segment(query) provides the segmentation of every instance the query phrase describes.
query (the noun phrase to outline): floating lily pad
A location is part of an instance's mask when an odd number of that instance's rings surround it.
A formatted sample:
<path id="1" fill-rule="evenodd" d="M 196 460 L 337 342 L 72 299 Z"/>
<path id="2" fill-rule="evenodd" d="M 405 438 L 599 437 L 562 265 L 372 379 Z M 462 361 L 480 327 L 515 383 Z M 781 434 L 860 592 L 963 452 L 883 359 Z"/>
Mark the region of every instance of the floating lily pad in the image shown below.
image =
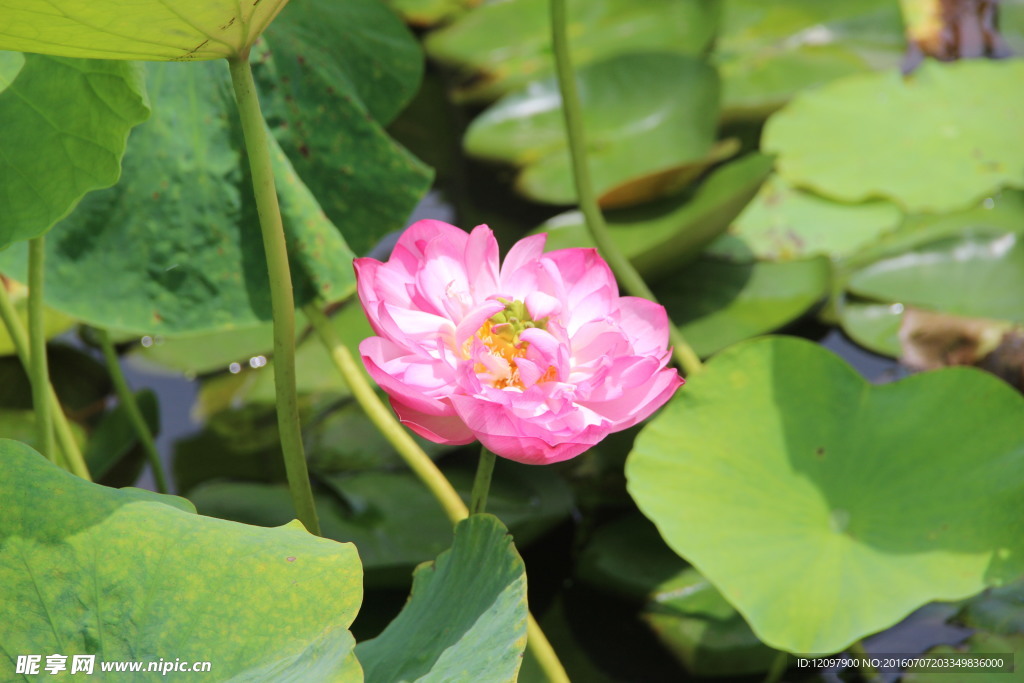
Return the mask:
<path id="1" fill-rule="evenodd" d="M 834 653 L 865 636 L 890 626 L 928 601 L 965 599 L 990 585 L 1011 580 L 1024 571 L 1024 522 L 1019 505 L 1024 489 L 1024 398 L 999 380 L 971 368 L 952 368 L 916 375 L 892 384 L 871 386 L 840 358 L 808 341 L 780 336 L 739 344 L 713 358 L 639 435 L 626 466 L 629 490 L 643 513 L 655 522 L 669 546 L 699 569 L 744 616 L 763 643 L 795 653 Z"/>
<path id="2" fill-rule="evenodd" d="M 856 294 L 886 302 L 894 302 L 964 316 L 1024 322 L 1024 245 L 1024 238 L 1016 234 L 992 235 L 988 233 L 944 240 L 926 245 L 907 253 L 878 261 L 856 272 L 849 280 L 848 288 Z"/>
<path id="3" fill-rule="evenodd" d="M 668 198 L 631 209 L 607 212 L 605 216 L 612 238 L 645 277 L 655 277 L 678 270 L 680 262 L 692 260 L 702 248 L 722 232 L 750 201 L 772 167 L 772 158 L 758 154 L 752 154 L 714 170 L 692 195 Z M 572 211 L 553 217 L 534 231 L 548 233 L 547 250 L 575 247 L 594 247 L 581 211 Z"/>
<path id="4" fill-rule="evenodd" d="M 902 212 L 893 203 L 878 200 L 857 204 L 835 202 L 808 192 L 793 188 L 776 175 L 761 187 L 757 196 L 729 228 L 728 233 L 710 246 L 708 253 L 744 261 L 748 255 L 767 260 L 787 260 L 821 254 L 833 257 L 845 256 L 876 240 L 879 236 L 896 228 L 902 222 Z"/>
<path id="5" fill-rule="evenodd" d="M 449 20 L 462 14 L 474 6 L 479 4 L 480 0 L 386 0 L 387 4 L 394 10 L 409 24 L 422 27 L 435 25 Z"/>
<path id="6" fill-rule="evenodd" d="M 953 679 L 965 683 L 1003 683 L 1020 680 L 1019 665 L 1015 663 L 1024 655 L 1024 635 L 1018 634 L 1006 636 L 982 632 L 972 636 L 964 643 L 958 646 L 942 646 L 934 648 L 923 654 L 922 657 L 947 660 L 954 659 L 965 661 L 984 659 L 1002 661 L 1003 670 L 983 670 L 967 668 L 956 668 L 957 665 L 944 666 L 937 670 L 922 672 L 919 667 L 910 669 L 900 680 L 906 683 L 950 683 Z M 1011 666 L 1018 668 L 1010 670 Z"/>
<path id="7" fill-rule="evenodd" d="M 192 661 L 210 661 L 218 679 L 361 681 L 360 668 L 352 655 L 355 642 L 348 629 L 361 602 L 361 568 L 355 547 L 311 536 L 296 522 L 277 529 L 264 529 L 198 516 L 185 500 L 144 491 L 111 489 L 87 482 L 62 471 L 23 444 L 0 440 L 0 494 L 6 506 L 0 533 L 0 639 L 8 653 L 50 653 L 95 655 L 98 662 L 128 660 L 146 663 L 173 656 Z M 160 672 L 137 674 L 136 680 L 162 681 Z"/>
<path id="8" fill-rule="evenodd" d="M 641 615 L 661 641 L 686 667 L 694 676 L 739 676 L 765 672 L 773 665 L 779 653 L 760 641 L 743 618 L 715 587 L 695 569 L 687 568 L 658 588 Z"/>
<path id="9" fill-rule="evenodd" d="M 41 235 L 60 219 L 67 215 L 87 192 L 112 185 L 118 180 L 129 130 L 149 117 L 149 105 L 141 71 L 135 64 L 0 52 L 0 193 L 0 250 L 12 243 Z M 10 8 L 4 6 L 5 26 L 17 26 L 11 23 Z M 0 28 L 0 46 L 4 39 Z"/>
<path id="10" fill-rule="evenodd" d="M 874 69 L 896 67 L 901 63 L 906 44 L 898 5 L 890 0 L 788 0 L 782 3 L 766 3 L 759 0 L 726 0 L 714 56 L 723 80 L 723 116 L 728 119 L 765 117 L 800 91 L 849 75 Z"/>
<path id="11" fill-rule="evenodd" d="M 368 582 L 377 585 L 402 585 L 412 567 L 433 557 L 451 543 L 451 524 L 440 505 L 421 482 L 410 472 L 389 472 L 375 471 L 320 477 L 337 495 L 326 492 L 316 494 L 317 507 L 324 536 L 335 539 L 354 542 L 359 549 Z M 500 479 L 496 477 L 488 505 L 512 530 L 521 547 L 569 516 L 572 504 L 571 493 L 555 472 L 535 468 L 531 471 L 502 465 Z M 287 485 L 215 481 L 199 485 L 188 496 L 204 514 L 265 526 L 274 526 L 295 514 Z M 460 470 L 445 473 L 467 501 L 473 474 Z"/>
<path id="12" fill-rule="evenodd" d="M 587 137 L 587 152 L 595 191 L 600 194 L 642 177 L 696 163 L 711 164 L 717 122 L 718 82 L 714 70 L 698 58 L 668 53 L 645 53 L 624 55 L 580 68 L 577 72 Z M 473 156 L 523 167 L 515 187 L 529 198 L 555 204 L 570 204 L 576 201 L 559 92 L 555 78 L 547 78 L 504 97 L 474 120 L 463 139 L 466 151 Z"/>
<path id="13" fill-rule="evenodd" d="M 232 0 L 185 0 L 169 4 L 162 0 L 108 0 L 100 4 L 83 0 L 69 0 L 41 5 L 33 0 L 5 0 L 2 7 L 6 22 L 0 30 L 0 49 L 61 55 L 71 57 L 129 60 L 186 61 L 227 58 L 244 54 L 284 6 L 288 0 L 263 0 L 240 4 Z"/>
<path id="14" fill-rule="evenodd" d="M 597 199 L 601 208 L 610 209 L 633 206 L 679 193 L 712 166 L 735 155 L 743 146 L 737 138 L 729 138 L 715 143 L 709 152 L 700 159 L 675 165 L 627 180 L 604 191 Z M 545 181 L 542 173 L 538 177 L 531 178 L 531 182 L 537 187 Z"/>
<path id="15" fill-rule="evenodd" d="M 930 650 L 925 656 L 940 658 L 953 656 L 959 658 L 974 658 L 1001 661 L 1003 666 L 991 666 L 986 669 L 964 669 L 962 675 L 973 683 L 996 683 L 1000 681 L 1019 680 L 1021 672 L 1018 662 L 1024 654 L 1024 581 L 1019 580 L 1008 585 L 993 589 L 966 602 L 954 622 L 976 629 L 965 642 L 954 647 L 943 646 Z M 936 683 L 950 678 L 950 666 L 939 671 L 921 672 L 913 668 L 902 678 L 909 683 Z"/>
<path id="16" fill-rule="evenodd" d="M 426 51 L 433 59 L 458 67 L 471 77 L 455 93 L 460 100 L 489 100 L 554 73 L 551 43 L 549 6 L 547 0 L 512 0 L 484 4 L 463 16 L 454 23 L 429 35 L 425 42 Z M 714 36 L 718 11 L 715 1 L 703 0 L 570 0 L 567 7 L 572 60 L 577 68 L 607 58 L 637 51 L 663 51 L 696 56 L 702 54 Z"/>
<path id="17" fill-rule="evenodd" d="M 841 201 L 858 202 L 876 198 L 890 199 L 910 212 L 942 212 L 964 208 L 1007 186 L 1024 188 L 1024 140 L 1003 134 L 1014 126 L 1024 102 L 1024 94 L 1014 86 L 1024 78 L 1024 61 L 967 60 L 945 64 L 928 61 L 906 79 L 895 70 L 848 77 L 804 93 L 770 119 L 764 131 L 763 149 L 778 154 L 778 172 L 789 182 Z"/>
<path id="18" fill-rule="evenodd" d="M 378 637 L 358 644 L 357 653 L 370 683 L 411 680 L 425 681 L 484 680 L 497 682 L 516 682 L 525 647 L 528 615 L 525 567 L 506 528 L 493 515 L 475 515 L 456 525 L 453 545 L 432 563 L 416 568 L 409 600 L 402 612 Z"/>
<path id="19" fill-rule="evenodd" d="M 1020 54 L 1024 49 L 1024 3 L 1019 0 L 1003 0 L 998 7 L 1000 32 L 1006 40 L 1014 54 Z"/>
<path id="20" fill-rule="evenodd" d="M 875 353 L 895 358 L 900 356 L 901 350 L 898 336 L 904 309 L 903 304 L 891 304 L 860 300 L 848 300 L 843 303 L 840 310 L 839 321 L 845 333 L 859 345 Z"/>
<path id="21" fill-rule="evenodd" d="M 651 627 L 661 642 L 694 675 L 739 675 L 767 670 L 778 653 L 760 642 L 736 611 L 707 580 L 665 545 L 654 526 L 639 514 L 622 518 L 598 529 L 580 554 L 578 568 L 580 578 L 594 585 L 630 598 L 647 602 L 641 616 Z"/>
<path id="22" fill-rule="evenodd" d="M 661 585 L 683 572 L 689 565 L 666 545 L 650 521 L 638 514 L 633 514 L 619 519 L 601 527 L 595 531 L 580 554 L 577 569 L 579 577 L 591 585 L 633 600 L 646 600 Z"/>
<path id="23" fill-rule="evenodd" d="M 351 499 L 341 499 L 327 492 L 314 495 L 323 537 L 353 543 L 358 549 L 369 586 L 403 585 L 408 579 L 408 573 L 416 565 L 431 558 L 451 543 L 451 524 L 438 504 L 412 475 L 369 473 L 348 477 L 345 486 L 350 492 Z M 281 521 L 295 516 L 294 504 L 286 484 L 274 484 L 216 481 L 201 484 L 190 491 L 188 497 L 202 514 L 254 525 L 272 527 L 280 525 Z"/>
<path id="24" fill-rule="evenodd" d="M 707 257 L 703 257 L 684 267 L 678 275 L 658 283 L 654 292 L 696 352 L 704 358 L 738 341 L 776 330 L 804 314 L 826 295 L 830 274 L 829 261 L 823 257 L 780 263 L 765 262 L 735 263 Z"/>

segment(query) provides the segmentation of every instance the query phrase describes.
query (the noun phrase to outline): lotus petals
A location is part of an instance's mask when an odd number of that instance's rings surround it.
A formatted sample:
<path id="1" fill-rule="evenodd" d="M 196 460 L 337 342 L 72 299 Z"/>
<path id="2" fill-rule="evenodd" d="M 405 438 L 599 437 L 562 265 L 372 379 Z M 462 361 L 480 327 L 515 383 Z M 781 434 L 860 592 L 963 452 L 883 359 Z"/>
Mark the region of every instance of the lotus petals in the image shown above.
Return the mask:
<path id="1" fill-rule="evenodd" d="M 478 226 L 470 233 L 440 221 L 426 220 L 412 225 L 400 238 L 389 261 L 382 263 L 365 257 L 355 261 L 359 297 L 376 336 L 364 341 L 359 348 L 367 371 L 389 395 L 398 417 L 419 435 L 439 443 L 464 444 L 476 439 L 499 456 L 527 464 L 547 464 L 576 457 L 608 435 L 646 419 L 670 398 L 683 381 L 668 365 L 668 320 L 663 307 L 645 300 L 621 296 L 609 267 L 593 249 L 566 249 L 543 253 L 545 235 L 532 236 L 518 242 L 500 265 L 498 244 L 488 226 Z"/>

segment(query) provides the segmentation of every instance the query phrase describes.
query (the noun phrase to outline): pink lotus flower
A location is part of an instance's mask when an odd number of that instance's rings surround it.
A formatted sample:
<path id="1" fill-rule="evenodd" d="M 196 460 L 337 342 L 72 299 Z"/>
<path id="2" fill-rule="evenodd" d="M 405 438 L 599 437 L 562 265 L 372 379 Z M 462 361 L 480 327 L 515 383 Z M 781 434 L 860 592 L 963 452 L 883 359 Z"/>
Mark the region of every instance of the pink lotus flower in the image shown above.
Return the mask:
<path id="1" fill-rule="evenodd" d="M 364 340 L 359 348 L 368 372 L 390 396 L 391 404 L 402 421 L 421 436 L 438 443 L 465 444 L 477 439 L 495 454 L 527 464 L 545 464 L 573 458 L 613 432 L 638 424 L 665 403 L 684 381 L 669 367 L 668 322 L 664 307 L 643 299 L 619 296 L 614 276 L 595 250 L 578 248 L 543 253 L 546 235 L 530 236 L 515 244 L 499 268 L 499 248 L 488 226 L 477 226 L 470 234 L 443 222 L 426 220 L 415 223 L 401 236 L 387 264 L 368 258 L 355 259 L 359 296 L 376 336 Z"/>

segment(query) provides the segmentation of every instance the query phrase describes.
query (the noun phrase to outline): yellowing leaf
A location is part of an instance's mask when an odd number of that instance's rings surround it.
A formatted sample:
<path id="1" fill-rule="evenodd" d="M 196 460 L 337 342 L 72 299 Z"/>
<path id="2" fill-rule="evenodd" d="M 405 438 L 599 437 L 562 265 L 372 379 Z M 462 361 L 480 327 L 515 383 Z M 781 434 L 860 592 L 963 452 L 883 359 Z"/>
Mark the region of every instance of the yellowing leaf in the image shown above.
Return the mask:
<path id="1" fill-rule="evenodd" d="M 249 0 L 242 2 L 223 0 L 106 0 L 102 3 L 83 0 L 0 0 L 0 49 L 87 58 L 169 61 L 184 61 L 226 58 L 244 54 L 284 6 L 288 0 Z"/>

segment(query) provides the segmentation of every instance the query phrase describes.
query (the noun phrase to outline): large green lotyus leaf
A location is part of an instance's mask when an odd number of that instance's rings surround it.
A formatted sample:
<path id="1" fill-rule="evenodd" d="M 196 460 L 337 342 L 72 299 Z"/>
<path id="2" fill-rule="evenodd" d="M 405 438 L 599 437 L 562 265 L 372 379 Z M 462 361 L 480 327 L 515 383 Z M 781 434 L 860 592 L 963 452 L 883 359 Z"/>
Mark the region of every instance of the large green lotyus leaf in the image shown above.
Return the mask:
<path id="1" fill-rule="evenodd" d="M 709 165 L 736 151 L 733 145 L 715 146 L 718 111 L 718 79 L 714 70 L 699 58 L 665 52 L 646 52 L 621 55 L 584 66 L 578 72 L 583 117 L 587 133 L 587 151 L 595 192 L 616 201 L 605 206 L 634 204 L 639 185 L 646 179 L 666 195 L 683 187 Z M 463 139 L 466 152 L 474 156 L 522 167 L 516 182 L 517 190 L 531 199 L 556 204 L 574 204 L 576 198 L 557 79 L 549 77 L 506 95 L 474 120 Z M 644 200 L 658 195 L 647 190 Z"/>
<path id="2" fill-rule="evenodd" d="M 829 261 L 820 256 L 781 263 L 769 262 L 735 263 L 711 257 L 701 257 L 680 270 L 678 274 L 658 282 L 655 287 L 655 294 L 699 355 L 705 357 L 739 341 L 776 330 L 802 316 L 826 296 L 830 275 Z"/>
<path id="3" fill-rule="evenodd" d="M 0 250 L 11 243 L 39 236 L 69 213 L 87 192 L 114 184 L 118 179 L 129 130 L 149 116 L 149 104 L 141 71 L 136 64 L 0 52 L 0 217 Z"/>
<path id="4" fill-rule="evenodd" d="M 880 197 L 893 201 L 909 212 L 945 212 L 965 208 L 1006 187 L 1024 188 L 1024 139 L 1011 133 L 1017 126 L 1024 95 L 1016 86 L 1024 77 L 1024 61 L 971 60 L 945 64 L 928 61 L 907 78 L 895 70 L 847 77 L 805 92 L 771 117 L 764 130 L 763 150 L 778 154 L 778 173 L 790 183 L 841 201 L 858 202 Z"/>
<path id="5" fill-rule="evenodd" d="M 13 680 L 17 654 L 96 655 L 95 680 L 125 680 L 125 673 L 101 674 L 101 662 L 210 661 L 210 680 L 362 680 L 362 672 L 354 656 L 354 639 L 348 630 L 362 599 L 362 569 L 355 547 L 311 536 L 296 522 L 270 530 L 199 516 L 186 500 L 133 489 L 116 490 L 83 481 L 55 467 L 22 443 L 0 439 L 0 607 L 0 679 Z M 133 674 L 132 681 L 165 680 L 159 672 Z"/>
<path id="6" fill-rule="evenodd" d="M 713 358 L 639 435 L 625 467 L 629 491 L 643 512 L 655 523 L 669 546 L 695 566 L 737 608 L 765 644 L 796 653 L 835 653 L 865 636 L 891 626 L 928 601 L 961 599 L 1024 573 L 1024 398 L 1002 381 L 973 368 L 951 368 L 915 375 L 895 383 L 873 387 L 833 353 L 805 340 L 777 336 L 736 345 Z"/>
<path id="7" fill-rule="evenodd" d="M 516 680 L 526 643 L 527 609 L 525 567 L 507 530 L 498 519 L 490 515 L 475 515 L 457 524 L 453 545 L 433 562 L 422 565 L 415 571 L 410 598 L 402 612 L 377 638 L 358 644 L 357 653 L 365 669 L 367 681 L 385 683 L 401 681 L 476 681 L 511 682 Z"/>
<path id="8" fill-rule="evenodd" d="M 427 52 L 434 59 L 457 68 L 467 76 L 466 82 L 454 91 L 458 100 L 488 100 L 554 74 L 548 0 L 509 0 L 504 2 L 488 2 L 464 14 L 451 24 L 429 34 L 424 42 Z M 702 54 L 714 37 L 719 11 L 717 0 L 569 0 L 567 5 L 571 58 L 577 68 L 593 62 L 637 51 L 663 51 L 696 56 Z"/>
<path id="9" fill-rule="evenodd" d="M 645 600 L 646 604 L 641 615 L 661 642 L 692 674 L 700 676 L 735 676 L 767 670 L 778 653 L 760 642 L 737 612 L 706 579 L 666 546 L 654 525 L 636 512 L 594 530 L 578 557 L 577 576 L 584 581 L 634 600 Z"/>
<path id="10" fill-rule="evenodd" d="M 681 263 L 692 261 L 700 251 L 722 233 L 744 209 L 755 195 L 772 168 L 772 158 L 755 153 L 719 167 L 711 173 L 694 192 L 670 197 L 631 208 L 607 212 L 605 216 L 611 238 L 642 274 L 649 279 L 677 272 Z M 547 232 L 547 250 L 596 246 L 587 229 L 582 211 L 574 210 L 551 218 L 533 232 Z"/>
<path id="11" fill-rule="evenodd" d="M 821 85 L 841 77 L 876 69 L 898 67 L 907 49 L 898 4 L 892 0 L 786 0 L 782 2 L 765 2 L 761 0 L 723 0 L 721 25 L 712 58 L 718 68 L 723 84 L 723 119 L 762 119 L 801 91 Z"/>
<path id="12" fill-rule="evenodd" d="M 155 116 L 137 130 L 130 143 L 122 181 L 116 187 L 90 195 L 47 241 L 47 301 L 56 309 L 98 326 L 144 334 L 181 335 L 251 326 L 270 319 L 269 293 L 262 243 L 226 66 L 212 62 L 192 65 L 150 64 L 147 69 Z M 298 305 L 317 296 L 333 301 L 353 293 L 352 251 L 284 153 L 272 149 Z M 379 139 L 378 156 L 357 158 L 352 161 L 377 170 L 359 182 L 378 185 L 385 196 L 394 193 L 395 203 L 377 202 L 375 230 L 399 228 L 416 195 L 400 174 L 393 186 L 383 187 L 394 163 L 406 158 L 386 137 Z M 0 255 L 0 271 L 22 281 L 26 277 L 24 250 L 14 249 Z M 347 193 L 348 201 L 360 195 L 357 182 Z"/>
<path id="13" fill-rule="evenodd" d="M 364 471 L 344 474 L 317 473 L 319 478 L 333 491 L 314 494 L 324 537 L 355 543 L 359 549 L 368 585 L 402 585 L 407 582 L 410 569 L 419 563 L 434 557 L 451 543 L 452 526 L 436 501 L 411 472 Z M 551 470 L 502 466 L 497 469 L 502 478 L 496 481 L 488 500 L 493 513 L 514 532 L 521 547 L 570 516 L 573 500 L 567 486 Z M 252 476 L 237 466 L 232 473 L 226 465 L 220 465 L 220 472 L 197 472 L 199 464 L 193 464 L 187 475 L 191 480 L 209 473 L 221 481 L 208 481 L 190 490 L 188 496 L 203 514 L 264 526 L 279 525 L 293 516 L 293 507 L 286 485 L 222 480 L 226 477 Z M 462 496 L 468 501 L 472 478 L 466 470 L 454 470 L 446 473 Z M 175 468 L 179 470 L 186 464 L 179 458 Z M 318 455 L 311 455 L 316 465 Z M 189 459 L 199 463 L 200 457 Z"/>
<path id="14" fill-rule="evenodd" d="M 1023 323 L 1024 317 L 1024 236 L 1012 233 L 998 235 L 967 232 L 961 237 L 942 240 L 873 263 L 853 274 L 849 281 L 848 288 L 857 294 L 886 302 L 895 302 L 963 316 L 985 317 Z"/>
<path id="15" fill-rule="evenodd" d="M 404 221 L 431 184 L 432 171 L 388 136 L 384 129 L 417 93 L 424 68 L 424 55 L 416 39 L 395 15 L 378 0 L 304 0 L 291 5 L 266 32 L 267 49 L 255 51 L 254 74 L 260 90 L 261 106 L 272 132 L 329 219 L 336 224 L 356 253 L 365 254 L 383 236 L 404 226 Z"/>
<path id="16" fill-rule="evenodd" d="M 0 15 L 5 19 L 0 26 L 0 49 L 51 54 L 72 57 L 131 60 L 188 61 L 236 57 L 244 54 L 285 5 L 288 0 L 256 0 L 252 2 L 237 2 L 233 0 L 106 0 L 99 2 L 84 0 L 0 0 Z"/>
<path id="17" fill-rule="evenodd" d="M 897 228 L 904 216 L 893 203 L 877 200 L 854 204 L 834 201 L 791 186 L 774 174 L 760 189 L 758 194 L 729 227 L 728 232 L 709 247 L 707 252 L 740 261 L 749 260 L 753 255 L 760 259 L 785 261 L 820 254 L 836 258 L 849 255 L 874 242 L 882 235 Z"/>

